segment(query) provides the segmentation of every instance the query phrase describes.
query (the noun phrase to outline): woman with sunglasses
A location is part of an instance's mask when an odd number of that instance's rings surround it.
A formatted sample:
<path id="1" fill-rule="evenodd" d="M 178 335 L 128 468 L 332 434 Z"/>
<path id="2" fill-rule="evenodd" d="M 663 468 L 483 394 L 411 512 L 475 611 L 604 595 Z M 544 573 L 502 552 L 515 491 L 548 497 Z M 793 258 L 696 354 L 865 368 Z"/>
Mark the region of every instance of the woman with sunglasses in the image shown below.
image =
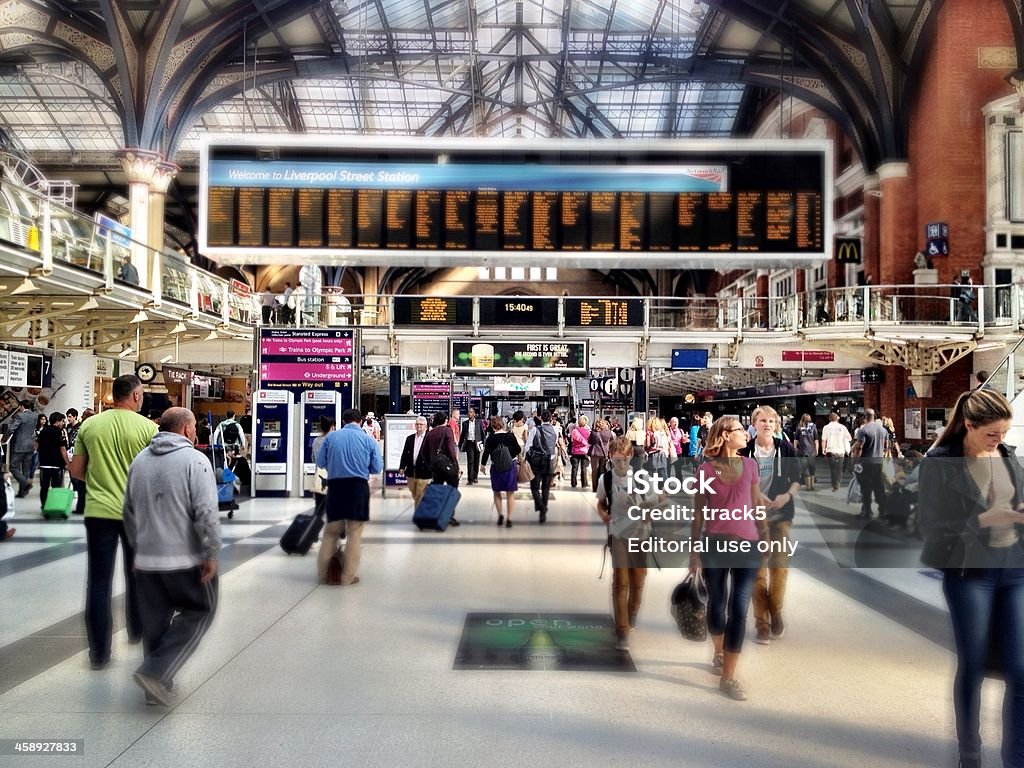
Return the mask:
<path id="1" fill-rule="evenodd" d="M 696 494 L 694 498 L 694 517 L 691 540 L 703 542 L 705 555 L 691 554 L 690 571 L 702 570 L 709 593 L 707 621 L 714 648 L 712 671 L 721 675 L 720 690 L 734 700 L 743 701 L 748 697 L 735 675 L 745 635 L 747 612 L 762 556 L 758 550 L 758 541 L 767 536 L 767 523 L 756 509 L 767 505 L 760 489 L 757 461 L 739 454 L 747 445 L 747 430 L 733 417 L 723 416 L 711 425 L 704 450 L 705 461 L 696 469 L 700 487 L 710 487 L 714 494 Z"/>

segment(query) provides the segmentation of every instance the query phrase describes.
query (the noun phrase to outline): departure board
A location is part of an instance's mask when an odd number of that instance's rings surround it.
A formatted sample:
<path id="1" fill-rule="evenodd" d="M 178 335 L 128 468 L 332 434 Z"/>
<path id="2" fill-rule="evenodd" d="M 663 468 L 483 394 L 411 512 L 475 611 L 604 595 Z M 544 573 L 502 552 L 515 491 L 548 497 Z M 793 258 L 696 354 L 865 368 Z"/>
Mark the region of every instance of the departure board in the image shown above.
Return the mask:
<path id="1" fill-rule="evenodd" d="M 239 190 L 237 219 L 238 223 L 238 244 L 243 247 L 258 247 L 264 245 L 265 206 L 266 189 L 260 188 L 244 188 Z"/>
<path id="2" fill-rule="evenodd" d="M 758 192 L 742 192 L 735 195 L 736 224 L 736 248 L 740 251 L 758 250 L 762 241 L 762 235 L 764 224 L 764 201 L 763 194 Z"/>
<path id="3" fill-rule="evenodd" d="M 496 190 L 485 190 L 476 192 L 475 225 L 475 246 L 477 250 L 499 250 L 501 246 L 499 208 L 499 196 Z"/>
<path id="4" fill-rule="evenodd" d="M 297 189 L 297 196 L 298 240 L 299 246 L 309 248 L 322 247 L 324 243 L 324 191 L 319 189 Z"/>
<path id="5" fill-rule="evenodd" d="M 557 236 L 559 231 L 558 220 L 558 192 L 536 192 L 533 196 L 532 227 L 533 235 L 532 246 L 534 250 L 541 251 L 554 250 L 557 246 Z"/>
<path id="6" fill-rule="evenodd" d="M 588 198 L 587 193 L 567 191 L 561 194 L 561 250 L 577 251 L 587 249 L 587 214 Z"/>
<path id="7" fill-rule="evenodd" d="M 280 263 L 283 250 L 298 264 L 305 253 L 374 265 L 421 265 L 414 252 L 438 250 L 432 264 L 502 264 L 501 252 L 522 254 L 519 265 L 583 267 L 621 253 L 634 265 L 712 267 L 815 264 L 832 255 L 833 178 L 832 144 L 814 139 L 780 142 L 731 139 L 718 141 L 584 142 L 541 140 L 513 144 L 469 139 L 392 139 L 242 136 L 230 141 L 204 142 L 200 200 L 199 245 L 222 263 Z"/>
<path id="8" fill-rule="evenodd" d="M 445 247 L 452 250 L 461 249 L 467 249 L 472 246 L 470 241 L 472 216 L 471 211 L 472 193 L 464 190 L 449 190 L 444 193 L 444 219 Z"/>
<path id="9" fill-rule="evenodd" d="M 327 194 L 327 231 L 328 247 L 335 248 L 353 248 L 354 214 L 355 191 L 348 189 L 328 189 Z"/>
<path id="10" fill-rule="evenodd" d="M 712 193 L 707 196 L 705 211 L 705 244 L 708 251 L 715 252 L 730 251 L 734 248 L 735 236 L 735 200 L 733 195 L 728 193 Z"/>
<path id="11" fill-rule="evenodd" d="M 673 251 L 673 236 L 675 229 L 675 195 L 668 193 L 651 193 L 647 200 L 648 220 L 647 230 L 648 234 L 647 248 L 651 251 Z"/>
<path id="12" fill-rule="evenodd" d="M 271 188 L 268 194 L 267 242 L 270 247 L 287 247 L 294 241 L 295 201 L 295 189 Z"/>
<path id="13" fill-rule="evenodd" d="M 676 230 L 677 250 L 684 252 L 698 252 L 704 249 L 704 215 L 707 205 L 707 195 L 696 193 L 683 193 L 678 195 L 677 204 Z"/>
<path id="14" fill-rule="evenodd" d="M 394 299 L 394 323 L 399 326 L 473 326 L 473 299 L 468 297 L 439 297 L 397 296 Z"/>
<path id="15" fill-rule="evenodd" d="M 528 193 L 521 191 L 509 191 L 503 193 L 503 242 L 505 250 L 524 250 L 527 246 L 527 234 L 530 230 L 530 210 Z"/>
<path id="16" fill-rule="evenodd" d="M 798 250 L 816 249 L 821 247 L 821 235 L 822 211 L 820 194 L 799 191 L 796 195 L 795 226 L 795 245 Z"/>
<path id="17" fill-rule="evenodd" d="M 383 190 L 375 189 L 359 189 L 356 193 L 356 232 L 357 246 L 361 248 L 377 248 L 381 247 L 382 234 L 384 194 Z"/>
<path id="18" fill-rule="evenodd" d="M 565 327 L 639 327 L 643 325 L 643 299 L 608 299 L 602 298 L 586 299 L 564 298 Z"/>
<path id="19" fill-rule="evenodd" d="M 418 249 L 435 249 L 439 247 L 441 238 L 441 220 L 442 214 L 441 209 L 442 201 L 440 191 L 432 190 L 422 190 L 416 192 L 415 201 L 415 244 Z"/>
<path id="20" fill-rule="evenodd" d="M 619 250 L 626 251 L 637 251 L 643 249 L 643 236 L 645 216 L 645 194 L 637 192 L 623 192 L 620 196 L 619 207 Z"/>
<path id="21" fill-rule="evenodd" d="M 235 202 L 236 190 L 232 188 L 215 187 L 209 190 L 209 242 L 211 246 L 231 246 L 235 241 L 234 231 L 236 215 L 236 209 Z"/>
<path id="22" fill-rule="evenodd" d="M 609 251 L 616 250 L 616 233 L 617 215 L 616 194 L 612 192 L 593 192 L 591 196 L 590 225 L 590 237 L 591 249 L 597 251 Z"/>
<path id="23" fill-rule="evenodd" d="M 766 230 L 765 237 L 768 242 L 782 245 L 786 247 L 792 247 L 794 238 L 795 195 L 791 192 L 767 192 L 766 197 L 765 211 L 766 223 Z"/>
<path id="24" fill-rule="evenodd" d="M 385 222 L 387 247 L 392 248 L 409 248 L 412 243 L 412 229 L 413 221 L 412 217 L 413 193 L 408 190 L 388 190 L 386 198 L 386 213 Z"/>

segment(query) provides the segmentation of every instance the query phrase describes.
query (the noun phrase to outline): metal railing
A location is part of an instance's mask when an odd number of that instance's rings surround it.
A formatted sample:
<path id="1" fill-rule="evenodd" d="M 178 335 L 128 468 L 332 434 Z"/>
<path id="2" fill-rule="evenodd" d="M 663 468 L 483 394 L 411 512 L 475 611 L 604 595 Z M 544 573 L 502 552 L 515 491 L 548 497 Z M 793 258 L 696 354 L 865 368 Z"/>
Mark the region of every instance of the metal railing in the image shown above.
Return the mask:
<path id="1" fill-rule="evenodd" d="M 101 277 L 103 291 L 112 291 L 115 283 L 142 291 L 145 304 L 177 303 L 190 317 L 213 316 L 222 324 L 267 325 L 393 327 L 393 295 L 350 297 L 330 287 L 322 293 L 295 292 L 290 306 L 261 307 L 261 296 L 188 263 L 175 255 L 162 253 L 113 231 L 32 189 L 0 179 L 0 239 L 39 256 L 41 275 L 52 274 L 54 263 L 64 263 Z M 688 330 L 743 337 L 769 333 L 791 334 L 830 329 L 862 334 L 878 328 L 910 327 L 940 327 L 963 333 L 1009 332 L 1019 329 L 1024 315 L 1024 285 L 971 286 L 971 301 L 963 301 L 963 285 L 864 286 L 828 289 L 784 297 L 644 297 L 643 332 Z M 146 266 L 138 286 L 117 278 L 121 262 L 136 262 Z M 479 316 L 475 304 L 472 331 L 479 330 Z M 565 332 L 562 322 L 552 331 Z"/>

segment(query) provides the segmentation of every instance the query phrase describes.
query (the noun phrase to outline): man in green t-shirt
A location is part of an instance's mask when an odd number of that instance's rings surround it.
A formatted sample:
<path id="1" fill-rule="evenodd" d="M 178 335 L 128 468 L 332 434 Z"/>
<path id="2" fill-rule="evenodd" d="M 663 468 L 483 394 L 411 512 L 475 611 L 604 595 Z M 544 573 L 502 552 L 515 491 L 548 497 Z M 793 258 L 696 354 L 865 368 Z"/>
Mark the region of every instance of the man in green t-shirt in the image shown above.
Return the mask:
<path id="1" fill-rule="evenodd" d="M 73 478 L 84 481 L 86 489 L 85 521 L 88 563 L 87 596 L 85 616 L 92 669 L 97 670 L 107 667 L 110 660 L 112 629 L 111 598 L 118 540 L 122 544 L 126 589 L 127 632 L 130 643 L 138 643 L 142 635 L 142 625 L 134 579 L 134 553 L 126 536 L 122 512 L 128 469 L 135 456 L 149 444 L 157 429 L 155 424 L 138 413 L 143 404 L 143 387 L 136 375 L 119 376 L 113 383 L 111 407 L 83 422 L 77 436 L 70 471 Z"/>

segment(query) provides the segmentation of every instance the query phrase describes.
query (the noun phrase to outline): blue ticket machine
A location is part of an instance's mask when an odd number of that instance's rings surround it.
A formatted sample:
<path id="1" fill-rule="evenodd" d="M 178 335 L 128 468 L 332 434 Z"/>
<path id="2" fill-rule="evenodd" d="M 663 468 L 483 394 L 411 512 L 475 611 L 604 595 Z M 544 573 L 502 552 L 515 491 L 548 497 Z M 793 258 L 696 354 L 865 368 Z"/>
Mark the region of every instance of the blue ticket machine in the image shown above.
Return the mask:
<path id="1" fill-rule="evenodd" d="M 292 452 L 293 432 L 295 428 L 293 396 L 290 390 L 258 390 L 255 400 L 253 426 L 253 496 L 288 496 L 293 489 L 291 468 L 295 463 Z"/>
<path id="2" fill-rule="evenodd" d="M 313 441 L 321 434 L 320 421 L 323 416 L 333 420 L 337 428 L 340 428 L 341 406 L 341 393 L 335 390 L 307 390 L 302 393 L 301 401 L 302 445 L 302 487 L 306 496 L 310 495 L 316 468 L 316 457 L 313 453 Z"/>

